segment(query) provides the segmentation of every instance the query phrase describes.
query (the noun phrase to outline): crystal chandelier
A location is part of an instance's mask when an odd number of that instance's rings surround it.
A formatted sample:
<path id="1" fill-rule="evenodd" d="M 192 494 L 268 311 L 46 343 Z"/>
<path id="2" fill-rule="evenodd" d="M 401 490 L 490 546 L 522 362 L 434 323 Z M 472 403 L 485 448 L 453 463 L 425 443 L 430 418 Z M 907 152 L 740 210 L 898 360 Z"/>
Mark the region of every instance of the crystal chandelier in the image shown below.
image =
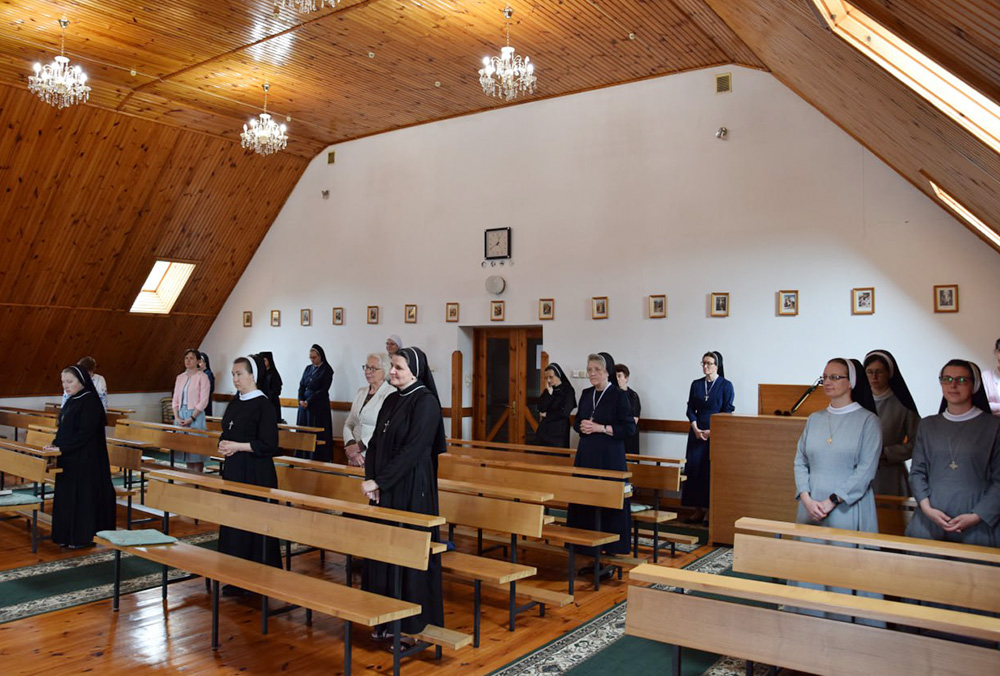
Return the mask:
<path id="1" fill-rule="evenodd" d="M 509 29 L 513 9 L 508 5 L 502 12 L 506 20 L 506 46 L 502 47 L 500 57 L 483 57 L 483 68 L 479 70 L 480 83 L 485 93 L 490 96 L 503 97 L 507 102 L 515 99 L 519 93 L 534 93 L 536 78 L 533 74 L 534 67 L 527 55 L 523 58 L 514 55 L 515 49 L 510 46 Z"/>
<path id="2" fill-rule="evenodd" d="M 69 23 L 68 19 L 59 19 L 58 22 L 62 29 L 61 51 L 59 56 L 55 57 L 53 63 L 43 66 L 36 62 L 33 67 L 35 75 L 29 77 L 28 89 L 40 97 L 43 101 L 60 109 L 87 101 L 92 87 L 85 85 L 87 77 L 79 65 L 70 67 L 70 61 L 65 55 L 65 30 Z"/>
<path id="3" fill-rule="evenodd" d="M 322 9 L 327 6 L 331 8 L 335 7 L 340 0 L 276 0 L 276 7 L 282 7 L 294 9 L 296 11 L 303 14 L 317 11 Z"/>
<path id="4" fill-rule="evenodd" d="M 263 85 L 264 97 L 264 109 L 258 118 L 251 119 L 248 124 L 243 126 L 244 131 L 240 134 L 243 148 L 251 148 L 257 153 L 265 156 L 284 149 L 287 144 L 286 126 L 275 123 L 267 112 L 267 94 L 270 86 L 265 81 Z"/>

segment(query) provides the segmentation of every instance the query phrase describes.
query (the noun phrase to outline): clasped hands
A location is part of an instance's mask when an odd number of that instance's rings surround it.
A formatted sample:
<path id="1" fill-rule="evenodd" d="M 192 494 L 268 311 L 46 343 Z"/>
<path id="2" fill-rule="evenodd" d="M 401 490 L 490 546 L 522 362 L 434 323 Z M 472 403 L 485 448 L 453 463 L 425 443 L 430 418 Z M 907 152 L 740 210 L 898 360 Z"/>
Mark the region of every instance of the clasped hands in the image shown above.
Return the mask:
<path id="1" fill-rule="evenodd" d="M 378 504 L 380 500 L 380 492 L 378 484 L 373 479 L 369 479 L 362 482 L 361 487 L 363 492 L 367 498 Z"/>
<path id="2" fill-rule="evenodd" d="M 605 433 L 607 425 L 596 423 L 592 420 L 586 419 L 580 422 L 580 429 L 581 433 L 587 435 L 597 433 Z"/>
<path id="3" fill-rule="evenodd" d="M 942 511 L 930 505 L 929 498 L 924 498 L 920 503 L 921 510 L 930 520 L 942 528 L 945 532 L 952 533 L 962 533 L 963 531 L 973 527 L 981 522 L 980 516 L 973 512 L 961 514 L 954 517 L 951 517 Z"/>
<path id="4" fill-rule="evenodd" d="M 353 442 L 347 445 L 344 450 L 348 460 L 348 466 L 364 467 L 365 463 L 365 457 L 364 455 L 366 448 L 362 440 L 357 442 Z"/>
<path id="5" fill-rule="evenodd" d="M 227 440 L 223 440 L 219 442 L 218 449 L 221 455 L 225 457 L 229 457 L 238 452 L 251 450 L 248 443 L 238 442 Z"/>
<path id="6" fill-rule="evenodd" d="M 696 422 L 691 422 L 691 428 L 696 438 L 700 440 L 707 441 L 710 435 L 710 430 L 702 430 L 697 426 Z"/>
<path id="7" fill-rule="evenodd" d="M 803 492 L 800 496 L 800 501 L 813 521 L 819 522 L 825 519 L 836 506 L 830 498 L 820 501 L 813 500 L 808 492 Z"/>

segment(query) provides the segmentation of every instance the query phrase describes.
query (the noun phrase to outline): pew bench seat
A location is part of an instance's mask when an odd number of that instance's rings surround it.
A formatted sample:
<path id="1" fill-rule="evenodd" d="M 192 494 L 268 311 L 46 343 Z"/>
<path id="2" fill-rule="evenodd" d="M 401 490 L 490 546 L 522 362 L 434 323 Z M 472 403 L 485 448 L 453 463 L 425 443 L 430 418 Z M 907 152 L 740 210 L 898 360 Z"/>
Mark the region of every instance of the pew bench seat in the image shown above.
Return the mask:
<path id="1" fill-rule="evenodd" d="M 473 645 L 478 648 L 480 641 L 481 603 L 481 587 L 484 582 L 494 585 L 508 587 L 519 580 L 536 575 L 537 569 L 530 566 L 453 551 L 441 554 L 442 572 L 472 582 L 474 587 L 474 624 Z M 513 631 L 514 611 L 512 606 L 511 611 L 511 631 Z"/>
<path id="2" fill-rule="evenodd" d="M 351 630 L 354 623 L 369 627 L 420 614 L 420 605 L 375 594 L 333 582 L 254 562 L 181 542 L 161 545 L 119 546 L 99 537 L 96 542 L 115 550 L 115 573 L 113 611 L 119 610 L 122 553 L 140 557 L 168 567 L 176 568 L 211 580 L 212 608 L 212 648 L 218 650 L 219 584 L 231 584 L 261 595 L 345 620 L 344 645 L 344 674 L 351 673 Z"/>

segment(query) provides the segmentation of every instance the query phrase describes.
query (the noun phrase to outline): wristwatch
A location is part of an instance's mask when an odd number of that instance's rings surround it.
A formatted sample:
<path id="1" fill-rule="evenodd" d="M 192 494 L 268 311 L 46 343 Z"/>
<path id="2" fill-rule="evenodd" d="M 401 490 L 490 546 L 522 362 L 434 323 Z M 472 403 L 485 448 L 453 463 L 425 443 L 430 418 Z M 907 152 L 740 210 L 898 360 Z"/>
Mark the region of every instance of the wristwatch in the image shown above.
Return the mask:
<path id="1" fill-rule="evenodd" d="M 841 504 L 845 501 L 834 493 L 829 495 L 829 499 L 833 504 L 835 506 Z"/>

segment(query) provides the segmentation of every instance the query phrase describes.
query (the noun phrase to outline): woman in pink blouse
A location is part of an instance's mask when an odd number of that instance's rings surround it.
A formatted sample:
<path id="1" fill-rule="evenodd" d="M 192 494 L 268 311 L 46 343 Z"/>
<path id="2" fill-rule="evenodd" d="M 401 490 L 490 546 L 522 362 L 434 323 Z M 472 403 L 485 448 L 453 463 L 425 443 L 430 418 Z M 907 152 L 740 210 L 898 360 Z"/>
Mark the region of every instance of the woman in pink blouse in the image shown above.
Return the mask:
<path id="1" fill-rule="evenodd" d="M 206 430 L 206 420 L 205 411 L 209 401 L 210 383 L 206 374 L 198 369 L 200 354 L 197 350 L 189 349 L 184 354 L 185 371 L 177 376 L 173 393 L 172 404 L 175 426 Z M 204 455 L 184 452 L 182 460 L 193 471 L 202 472 L 204 467 Z"/>

